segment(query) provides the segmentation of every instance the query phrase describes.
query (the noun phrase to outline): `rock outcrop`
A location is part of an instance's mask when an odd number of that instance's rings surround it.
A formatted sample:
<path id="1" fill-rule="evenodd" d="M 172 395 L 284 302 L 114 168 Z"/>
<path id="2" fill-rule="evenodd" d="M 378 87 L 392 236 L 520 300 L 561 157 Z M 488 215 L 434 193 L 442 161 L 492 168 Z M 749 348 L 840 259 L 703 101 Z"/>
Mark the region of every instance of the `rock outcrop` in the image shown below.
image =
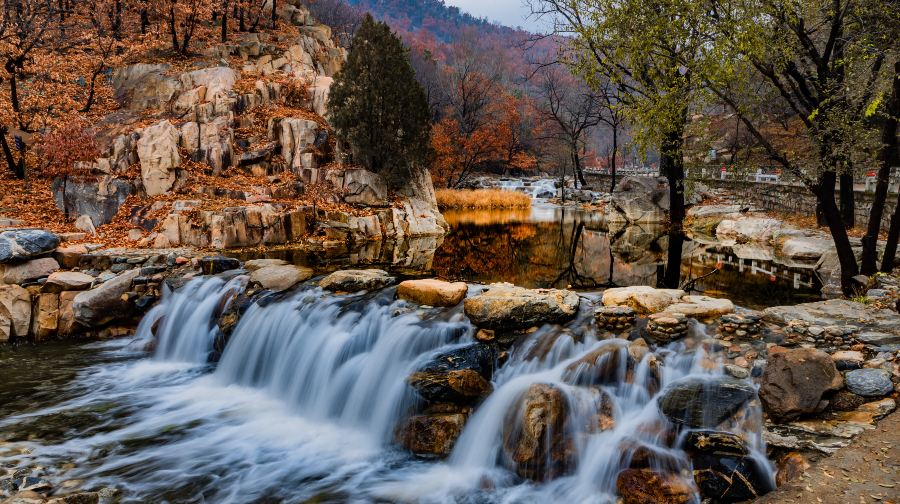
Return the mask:
<path id="1" fill-rule="evenodd" d="M 670 206 L 668 185 L 665 178 L 637 177 L 625 177 L 617 185 L 610 198 L 608 217 L 610 222 L 645 223 L 663 223 L 668 221 L 669 208 Z"/>
<path id="2" fill-rule="evenodd" d="M 180 136 L 178 130 L 169 121 L 165 120 L 157 124 L 143 129 L 137 144 L 137 151 L 141 166 L 141 178 L 145 192 L 149 197 L 164 194 L 170 190 L 175 184 L 177 175 L 175 170 L 180 166 L 181 161 L 178 149 Z"/>

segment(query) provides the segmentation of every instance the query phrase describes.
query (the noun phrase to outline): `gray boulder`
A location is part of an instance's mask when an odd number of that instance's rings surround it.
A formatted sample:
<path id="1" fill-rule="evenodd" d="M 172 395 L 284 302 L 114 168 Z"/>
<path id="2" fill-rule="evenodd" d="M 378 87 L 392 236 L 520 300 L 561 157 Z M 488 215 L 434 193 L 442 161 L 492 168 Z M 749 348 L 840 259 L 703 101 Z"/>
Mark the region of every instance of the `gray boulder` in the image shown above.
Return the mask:
<path id="1" fill-rule="evenodd" d="M 847 389 L 851 392 L 860 396 L 867 397 L 881 397 L 892 393 L 894 388 L 889 371 L 881 369 L 866 368 L 849 371 L 844 376 Z"/>
<path id="2" fill-rule="evenodd" d="M 37 229 L 17 229 L 0 233 L 0 264 L 27 260 L 50 253 L 58 247 L 60 239 L 57 235 L 48 231 Z"/>
<path id="3" fill-rule="evenodd" d="M 637 177 L 624 177 L 617 186 L 611 196 L 610 207 L 608 218 L 611 222 L 650 223 L 660 223 L 667 222 L 670 207 L 668 186 L 665 178 Z"/>
<path id="4" fill-rule="evenodd" d="M 754 388 L 748 381 L 727 377 L 689 377 L 675 382 L 665 390 L 659 400 L 658 405 L 661 412 L 672 423 L 693 428 L 705 428 L 717 426 L 737 412 L 745 403 L 756 395 Z"/>
<path id="5" fill-rule="evenodd" d="M 133 307 L 126 295 L 131 289 L 133 279 L 140 274 L 140 269 L 133 269 L 122 273 L 116 277 L 105 282 L 95 289 L 81 292 L 75 296 L 73 303 L 74 321 L 86 327 L 99 327 L 117 319 L 124 318 L 131 315 Z"/>
<path id="6" fill-rule="evenodd" d="M 118 69 L 113 75 L 112 84 L 116 101 L 125 108 L 134 111 L 150 108 L 163 109 L 174 97 L 180 89 L 179 81 L 164 74 L 170 69 L 169 65 L 158 64 L 135 64 Z"/>
<path id="7" fill-rule="evenodd" d="M 95 226 L 99 226 L 111 222 L 128 196 L 134 192 L 133 184 L 129 181 L 106 176 L 93 180 L 79 180 L 69 176 L 55 178 L 51 186 L 56 206 L 68 216 L 75 216 L 88 215 Z"/>
<path id="8" fill-rule="evenodd" d="M 346 203 L 370 206 L 383 205 L 387 203 L 388 190 L 387 185 L 383 178 L 377 174 L 364 169 L 348 169 L 343 172 L 343 198 Z"/>

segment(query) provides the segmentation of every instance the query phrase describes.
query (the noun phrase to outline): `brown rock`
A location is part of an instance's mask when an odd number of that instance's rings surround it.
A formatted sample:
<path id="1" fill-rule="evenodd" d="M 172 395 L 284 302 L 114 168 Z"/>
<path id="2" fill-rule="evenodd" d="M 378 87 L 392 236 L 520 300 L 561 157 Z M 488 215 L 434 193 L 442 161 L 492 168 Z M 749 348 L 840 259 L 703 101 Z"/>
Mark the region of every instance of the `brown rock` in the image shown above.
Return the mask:
<path id="1" fill-rule="evenodd" d="M 461 302 L 465 297 L 467 290 L 467 286 L 465 282 L 458 282 L 452 283 L 434 279 L 422 279 L 420 280 L 408 280 L 400 283 L 397 290 L 397 294 L 399 298 L 414 302 L 423 305 L 439 307 L 450 307 L 455 306 Z"/>
<path id="2" fill-rule="evenodd" d="M 458 413 L 444 414 L 418 415 L 408 419 L 398 431 L 398 442 L 412 453 L 419 455 L 426 455 L 445 456 L 449 455 L 456 441 L 463 429 L 466 419 L 466 415 Z"/>
<path id="3" fill-rule="evenodd" d="M 790 452 L 780 457 L 776 462 L 777 471 L 776 474 L 776 485 L 779 487 L 786 483 L 795 479 L 801 475 L 812 466 L 801 453 L 795 452 Z"/>
<path id="4" fill-rule="evenodd" d="M 843 385 L 843 379 L 829 355 L 816 349 L 800 348 L 788 350 L 780 347 L 774 347 L 769 350 L 768 363 L 761 380 L 759 395 L 767 414 L 772 418 L 779 421 L 790 420 L 804 415 L 822 411 L 828 404 L 824 397 L 829 392 L 839 390 Z"/>
<path id="5" fill-rule="evenodd" d="M 2 266 L 3 272 L 2 279 L 4 284 L 19 284 L 45 277 L 60 269 L 57 261 L 50 257 L 45 257 L 27 261 L 22 263 L 7 265 Z"/>
<path id="6" fill-rule="evenodd" d="M 42 287 L 42 292 L 53 293 L 57 293 L 65 291 L 77 291 L 89 289 L 95 278 L 82 272 L 64 271 L 58 271 L 51 274 Z"/>
<path id="7" fill-rule="evenodd" d="M 24 337 L 28 335 L 30 327 L 32 310 L 31 296 L 26 288 L 16 285 L 0 285 L 0 342 L 7 341 L 11 336 Z"/>
<path id="8" fill-rule="evenodd" d="M 66 291 L 59 293 L 59 318 L 57 334 L 61 337 L 70 336 L 74 331 L 76 325 L 73 307 L 74 299 L 80 293 L 76 291 Z"/>
<path id="9" fill-rule="evenodd" d="M 34 319 L 33 335 L 36 342 L 43 341 L 56 335 L 58 329 L 59 315 L 59 295 L 55 293 L 41 293 L 38 298 L 36 315 Z"/>
<path id="10" fill-rule="evenodd" d="M 524 394 L 519 406 L 512 409 L 504 425 L 503 440 L 503 449 L 506 456 L 512 462 L 520 476 L 537 480 L 551 479 L 566 473 L 573 461 L 574 451 L 573 440 L 566 435 L 568 405 L 564 393 L 557 387 L 547 384 L 532 384 Z"/>
<path id="11" fill-rule="evenodd" d="M 81 244 L 62 247 L 60 247 L 55 250 L 53 255 L 62 268 L 70 269 L 79 266 L 81 256 L 89 252 L 86 246 Z"/>
<path id="12" fill-rule="evenodd" d="M 623 504 L 685 504 L 693 501 L 696 491 L 691 484 L 678 476 L 670 473 L 661 473 L 646 469 L 626 469 L 620 473 L 617 479 L 617 490 L 622 499 Z"/>

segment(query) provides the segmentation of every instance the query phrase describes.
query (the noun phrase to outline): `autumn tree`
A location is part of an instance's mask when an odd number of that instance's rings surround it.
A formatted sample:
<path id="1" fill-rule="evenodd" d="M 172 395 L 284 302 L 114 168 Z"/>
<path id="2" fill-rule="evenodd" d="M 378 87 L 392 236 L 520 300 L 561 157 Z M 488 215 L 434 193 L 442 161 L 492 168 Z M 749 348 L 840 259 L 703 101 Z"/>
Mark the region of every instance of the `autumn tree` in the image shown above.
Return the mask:
<path id="1" fill-rule="evenodd" d="M 732 63 L 720 72 L 707 75 L 706 87 L 737 113 L 746 127 L 771 158 L 800 181 L 815 195 L 821 212 L 834 240 L 841 268 L 841 284 L 846 293 L 852 293 L 854 277 L 861 270 L 847 234 L 847 203 L 842 213 L 834 197 L 839 178 L 848 186 L 858 155 L 867 163 L 873 158 L 871 146 L 877 143 L 874 123 L 867 116 L 892 116 L 883 99 L 895 75 L 893 62 L 897 59 L 898 9 L 895 2 L 882 3 L 873 0 L 795 1 L 773 0 L 749 0 L 736 3 L 713 3 L 710 13 L 716 20 L 709 35 L 715 39 L 726 61 Z M 762 94 L 782 103 L 790 123 L 798 125 L 811 146 L 812 162 L 808 163 L 774 145 L 770 132 L 771 117 L 755 113 L 755 97 L 760 95 L 757 82 L 763 84 Z M 878 233 L 880 229 L 892 160 L 879 169 L 876 197 L 863 243 L 863 273 L 875 273 Z M 881 144 L 888 146 L 893 142 L 887 137 Z M 756 94 L 747 93 L 750 88 L 758 89 Z"/>
<path id="2" fill-rule="evenodd" d="M 424 91 L 416 81 L 406 48 L 385 23 L 377 22 L 367 15 L 354 37 L 347 61 L 336 77 L 329 96 L 329 117 L 339 140 L 350 148 L 354 161 L 373 171 L 383 175 L 394 184 L 400 184 L 407 180 L 411 169 L 426 163 L 430 154 L 429 147 L 430 124 L 428 107 Z"/>
<path id="3" fill-rule="evenodd" d="M 539 74 L 540 83 L 539 87 L 542 103 L 542 110 L 545 120 L 551 124 L 550 131 L 553 137 L 565 145 L 577 180 L 582 186 L 586 185 L 583 172 L 583 160 L 587 150 L 586 146 L 590 131 L 600 123 L 601 103 L 600 97 L 555 66 L 543 68 Z"/>

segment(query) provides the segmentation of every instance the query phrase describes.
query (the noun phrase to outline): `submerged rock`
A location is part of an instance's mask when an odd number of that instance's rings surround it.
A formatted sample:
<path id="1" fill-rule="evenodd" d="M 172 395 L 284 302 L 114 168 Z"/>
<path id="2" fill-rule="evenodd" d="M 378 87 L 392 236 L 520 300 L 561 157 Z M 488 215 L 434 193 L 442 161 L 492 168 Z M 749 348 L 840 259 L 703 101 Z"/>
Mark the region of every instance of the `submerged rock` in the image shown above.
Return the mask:
<path id="1" fill-rule="evenodd" d="M 659 472 L 648 469 L 626 469 L 618 475 L 616 483 L 617 490 L 622 499 L 623 504 L 685 504 L 693 501 L 696 490 L 692 484 L 676 474 Z"/>
<path id="2" fill-rule="evenodd" d="M 368 269 L 366 270 L 343 270 L 332 273 L 321 280 L 319 284 L 323 289 L 340 292 L 353 292 L 377 290 L 389 286 L 395 282 L 395 278 L 391 276 L 385 271 L 378 269 Z"/>
<path id="3" fill-rule="evenodd" d="M 694 428 L 716 427 L 737 412 L 745 403 L 757 394 L 749 382 L 728 377 L 689 377 L 673 383 L 665 390 L 659 400 L 660 411 L 670 421 L 676 424 Z"/>
<path id="4" fill-rule="evenodd" d="M 476 343 L 439 354 L 432 358 L 409 377 L 407 381 L 424 400 L 434 403 L 446 403 L 469 404 L 477 401 L 490 393 L 492 389 L 490 382 L 495 366 L 496 354 L 492 347 L 481 343 Z"/>
<path id="5" fill-rule="evenodd" d="M 450 307 L 455 306 L 463 300 L 467 292 L 467 285 L 463 282 L 458 282 L 452 283 L 435 279 L 422 279 L 420 280 L 408 280 L 400 283 L 397 290 L 397 294 L 399 298 L 425 305 L 439 307 Z"/>
<path id="6" fill-rule="evenodd" d="M 48 231 L 37 229 L 17 229 L 0 233 L 0 264 L 27 260 L 47 254 L 56 249 L 60 243 L 60 238 L 55 234 Z"/>
<path id="7" fill-rule="evenodd" d="M 580 300 L 576 293 L 568 290 L 546 289 L 527 289 L 504 283 L 490 285 L 487 291 L 466 299 L 464 306 L 466 314 L 476 326 L 492 329 L 521 329 L 543 324 L 563 322 L 572 318 L 576 315 Z"/>
<path id="8" fill-rule="evenodd" d="M 446 456 L 450 454 L 455 443 L 462 431 L 466 421 L 466 415 L 459 413 L 419 415 L 409 418 L 398 430 L 397 437 L 400 444 L 409 451 L 417 455 Z"/>
<path id="9" fill-rule="evenodd" d="M 789 350 L 774 346 L 769 352 L 768 362 L 762 377 L 759 395 L 766 413 L 774 419 L 783 421 L 793 419 L 803 415 L 822 411 L 828 404 L 824 396 L 829 392 L 839 390 L 843 385 L 843 380 L 830 356 L 824 352 L 814 349 L 801 348 Z"/>
<path id="10" fill-rule="evenodd" d="M 884 369 L 878 369 L 866 368 L 849 371 L 844 376 L 847 388 L 851 392 L 860 396 L 867 397 L 881 397 L 892 393 L 894 388 L 891 378 L 891 373 Z"/>

